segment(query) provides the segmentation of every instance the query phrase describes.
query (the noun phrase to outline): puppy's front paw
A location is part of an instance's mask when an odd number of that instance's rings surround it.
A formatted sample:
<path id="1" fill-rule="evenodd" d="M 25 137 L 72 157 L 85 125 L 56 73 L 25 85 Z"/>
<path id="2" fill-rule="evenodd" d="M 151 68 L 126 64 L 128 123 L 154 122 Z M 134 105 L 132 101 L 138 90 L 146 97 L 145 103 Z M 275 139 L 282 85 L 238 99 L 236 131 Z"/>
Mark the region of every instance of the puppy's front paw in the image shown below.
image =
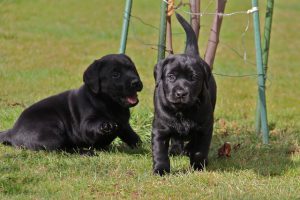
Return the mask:
<path id="1" fill-rule="evenodd" d="M 118 129 L 118 127 L 117 123 L 108 121 L 104 121 L 106 122 L 102 122 L 100 126 L 100 132 L 106 134 L 112 133 L 113 132 Z"/>
<path id="2" fill-rule="evenodd" d="M 208 164 L 208 160 L 207 158 L 202 156 L 201 152 L 197 152 L 193 154 L 192 154 L 190 158 L 190 163 L 194 170 L 202 171 L 206 166 Z"/>
<path id="3" fill-rule="evenodd" d="M 153 170 L 153 172 L 156 176 L 157 175 L 163 176 L 169 173 L 170 173 L 170 169 L 156 168 Z"/>
<path id="4" fill-rule="evenodd" d="M 158 175 L 162 176 L 166 174 L 170 173 L 170 163 L 168 162 L 161 162 L 163 163 L 158 163 L 154 164 L 153 169 L 153 173 Z"/>
<path id="5" fill-rule="evenodd" d="M 131 140 L 131 141 L 128 145 L 132 148 L 137 148 L 142 146 L 142 142 L 140 138 L 137 134 L 133 134 Z"/>

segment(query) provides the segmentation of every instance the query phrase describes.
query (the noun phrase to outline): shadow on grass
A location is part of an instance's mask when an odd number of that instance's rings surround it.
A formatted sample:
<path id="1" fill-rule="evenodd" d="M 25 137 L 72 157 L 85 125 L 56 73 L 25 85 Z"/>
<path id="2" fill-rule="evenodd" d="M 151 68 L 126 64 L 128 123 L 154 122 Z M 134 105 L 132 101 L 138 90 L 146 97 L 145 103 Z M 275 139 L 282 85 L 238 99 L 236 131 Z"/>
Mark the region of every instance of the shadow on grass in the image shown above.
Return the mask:
<path id="1" fill-rule="evenodd" d="M 91 148 L 76 148 L 70 149 L 54 150 L 50 151 L 44 150 L 32 151 L 33 152 L 37 152 L 41 151 L 46 152 L 65 155 L 72 155 L 91 156 L 98 156 L 99 151 L 100 152 L 117 153 L 125 153 L 131 155 L 135 155 L 139 154 L 140 155 L 144 155 L 151 154 L 150 148 L 145 147 L 145 145 L 140 146 L 136 148 L 132 148 L 127 145 L 123 144 L 119 145 L 110 145 L 109 147 L 101 149 Z M 1 144 L 0 145 L 5 148 L 9 148 L 11 150 L 15 150 L 13 149 L 20 150 L 24 150 L 24 152 L 29 151 L 31 151 L 27 149 L 25 148 L 16 148 L 9 145 Z"/>
<path id="2" fill-rule="evenodd" d="M 216 171 L 225 172 L 234 172 L 250 170 L 259 175 L 266 176 L 281 176 L 290 171 L 296 170 L 300 168 L 300 161 L 298 158 L 299 152 L 296 152 L 296 159 L 292 159 L 292 155 L 290 151 L 290 144 L 291 138 L 286 141 L 279 137 L 273 137 L 270 145 L 262 145 L 260 138 L 253 134 L 247 134 L 245 135 L 236 135 L 223 138 L 219 135 L 214 135 L 209 156 L 209 163 L 206 167 L 206 172 L 212 172 Z M 110 148 L 103 150 L 97 150 L 75 151 L 73 153 L 62 151 L 56 151 L 52 153 L 69 155 L 98 156 L 100 152 L 105 152 L 115 154 L 122 153 L 130 155 L 134 155 L 151 156 L 151 149 L 150 144 L 144 144 L 137 148 L 133 149 L 124 144 L 111 145 Z M 188 174 L 194 171 L 189 167 L 188 157 L 184 156 L 178 157 L 170 157 L 171 159 L 179 159 L 178 162 L 182 164 L 182 159 L 187 159 L 184 165 L 178 169 L 172 170 L 171 174 L 175 175 L 180 174 Z M 224 141 L 231 143 L 232 149 L 230 158 L 222 157 L 218 157 L 218 148 L 222 145 Z M 233 148 L 238 144 L 239 148 Z M 12 147 L 10 151 L 14 152 Z"/>
<path id="3" fill-rule="evenodd" d="M 252 135 L 247 135 L 241 139 L 237 142 L 236 138 L 231 138 L 225 139 L 231 142 L 232 147 L 238 146 L 240 148 L 232 148 L 231 155 L 229 158 L 223 157 L 218 157 L 218 148 L 223 144 L 214 142 L 211 149 L 210 156 L 209 164 L 206 169 L 208 171 L 213 171 L 234 172 L 242 170 L 253 170 L 257 174 L 265 176 L 280 176 L 291 170 L 296 169 L 300 167 L 300 160 L 292 160 L 292 155 L 289 151 L 290 146 L 287 141 L 282 141 L 282 138 L 273 138 L 275 142 L 270 145 L 264 145 L 261 143 L 260 138 L 254 134 Z M 214 136 L 213 141 L 217 141 L 219 136 Z"/>
<path id="4" fill-rule="evenodd" d="M 255 174 L 263 176 L 283 176 L 287 173 L 292 172 L 299 173 L 300 165 L 300 161 L 299 148 L 294 152 L 291 152 L 291 142 L 296 140 L 294 137 L 290 138 L 285 141 L 280 137 L 271 137 L 271 145 L 263 145 L 259 137 L 254 134 L 249 134 L 245 135 L 239 135 L 224 137 L 223 138 L 218 135 L 214 135 L 209 155 L 209 162 L 205 169 L 208 172 L 230 172 L 253 171 Z M 189 158 L 185 156 L 181 156 L 177 158 L 171 157 L 171 159 L 186 159 L 184 166 L 171 171 L 171 175 L 179 175 L 193 173 L 195 172 L 189 165 Z M 218 149 L 226 142 L 230 142 L 232 148 L 230 157 L 218 157 Z M 293 160 L 293 153 L 295 155 Z"/>
<path id="5" fill-rule="evenodd" d="M 128 146 L 124 144 L 123 146 L 123 144 L 121 145 L 109 147 L 111 148 L 107 151 L 113 153 L 125 153 L 131 155 L 146 155 L 151 154 L 151 153 L 150 149 L 144 146 L 144 145 L 137 148 L 131 148 Z"/>

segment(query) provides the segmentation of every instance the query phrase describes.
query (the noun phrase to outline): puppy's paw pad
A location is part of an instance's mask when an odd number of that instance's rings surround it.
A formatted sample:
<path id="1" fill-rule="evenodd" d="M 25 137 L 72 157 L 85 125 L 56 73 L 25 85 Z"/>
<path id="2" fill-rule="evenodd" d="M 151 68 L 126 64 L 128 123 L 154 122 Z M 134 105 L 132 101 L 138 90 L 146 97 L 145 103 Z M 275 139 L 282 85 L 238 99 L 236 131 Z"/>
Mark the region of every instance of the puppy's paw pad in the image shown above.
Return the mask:
<path id="1" fill-rule="evenodd" d="M 116 130 L 117 128 L 118 130 L 118 125 L 114 122 L 103 122 L 100 127 L 100 131 L 106 133 L 110 133 Z"/>

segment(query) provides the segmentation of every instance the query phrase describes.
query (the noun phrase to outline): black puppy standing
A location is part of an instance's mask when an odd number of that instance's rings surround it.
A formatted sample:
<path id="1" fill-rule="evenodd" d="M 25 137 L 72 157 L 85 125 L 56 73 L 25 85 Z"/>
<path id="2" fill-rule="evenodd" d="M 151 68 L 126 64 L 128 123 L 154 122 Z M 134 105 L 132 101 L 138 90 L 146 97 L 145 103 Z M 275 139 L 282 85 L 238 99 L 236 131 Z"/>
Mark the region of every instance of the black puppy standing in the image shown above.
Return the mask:
<path id="1" fill-rule="evenodd" d="M 7 131 L 0 133 L 0 142 L 17 147 L 23 147 L 34 150 L 59 150 L 57 149 L 70 150 L 77 148 L 91 147 L 98 148 L 105 148 L 117 137 L 132 147 L 136 147 L 140 140 L 139 136 L 133 131 L 129 123 L 130 113 L 128 108 L 134 106 L 138 103 L 137 92 L 142 90 L 142 84 L 134 64 L 129 57 L 123 54 L 112 54 L 95 61 L 87 68 L 83 75 L 84 85 L 78 89 L 69 91 L 47 98 L 36 103 L 23 111 L 13 128 Z"/>
<path id="2" fill-rule="evenodd" d="M 178 14 L 175 14 L 178 20 L 184 28 L 187 37 L 185 53 L 177 55 L 171 55 L 157 64 L 154 71 L 156 86 L 154 96 L 155 113 L 153 122 L 152 139 L 153 167 L 154 173 L 161 175 L 170 172 L 170 162 L 168 154 L 171 153 L 175 154 L 182 153 L 184 148 L 187 152 L 190 158 L 190 164 L 196 170 L 202 170 L 207 162 L 208 153 L 211 141 L 213 129 L 213 116 L 216 99 L 216 84 L 214 78 L 211 73 L 211 69 L 206 62 L 199 57 L 198 46 L 196 36 L 193 30 L 183 17 Z M 169 144 L 171 138 L 171 147 L 169 153 Z M 186 147 L 184 147 L 184 141 L 188 141 Z"/>

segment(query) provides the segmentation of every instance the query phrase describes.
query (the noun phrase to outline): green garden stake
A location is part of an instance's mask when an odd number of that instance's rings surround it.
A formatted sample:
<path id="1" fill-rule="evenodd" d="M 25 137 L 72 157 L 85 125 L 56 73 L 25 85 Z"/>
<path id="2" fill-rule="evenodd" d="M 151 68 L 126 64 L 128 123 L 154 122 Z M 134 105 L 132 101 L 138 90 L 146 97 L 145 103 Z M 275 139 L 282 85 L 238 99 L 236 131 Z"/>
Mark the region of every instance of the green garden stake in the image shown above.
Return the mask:
<path id="1" fill-rule="evenodd" d="M 157 61 L 161 61 L 159 60 L 164 59 L 165 55 L 166 33 L 166 26 L 167 20 L 166 22 L 167 12 L 167 2 L 163 1 L 162 1 L 161 5 L 160 22 L 159 36 L 158 49 L 158 54 Z"/>
<path id="2" fill-rule="evenodd" d="M 258 87 L 259 101 L 260 113 L 262 130 L 263 138 L 263 143 L 268 145 L 269 141 L 269 134 L 267 118 L 266 100 L 265 91 L 265 71 L 263 67 L 262 51 L 261 47 L 260 28 L 259 17 L 258 4 L 258 0 L 252 0 L 253 19 L 254 27 L 255 44 L 256 52 L 256 61 L 258 76 Z"/>
<path id="3" fill-rule="evenodd" d="M 274 4 L 274 0 L 267 0 L 267 6 L 266 10 L 265 21 L 263 39 L 263 45 L 262 43 L 263 49 L 263 64 L 265 73 L 267 76 L 268 60 L 269 52 L 271 35 L 272 21 Z M 257 134 L 260 134 L 261 132 L 261 121 L 260 112 L 259 101 L 257 101 L 256 116 L 256 130 Z"/>
<path id="4" fill-rule="evenodd" d="M 125 10 L 124 12 L 123 23 L 122 30 L 121 41 L 120 46 L 119 53 L 125 53 L 126 49 L 126 45 L 127 41 L 128 31 L 130 19 L 132 4 L 132 0 L 126 0 Z"/>

